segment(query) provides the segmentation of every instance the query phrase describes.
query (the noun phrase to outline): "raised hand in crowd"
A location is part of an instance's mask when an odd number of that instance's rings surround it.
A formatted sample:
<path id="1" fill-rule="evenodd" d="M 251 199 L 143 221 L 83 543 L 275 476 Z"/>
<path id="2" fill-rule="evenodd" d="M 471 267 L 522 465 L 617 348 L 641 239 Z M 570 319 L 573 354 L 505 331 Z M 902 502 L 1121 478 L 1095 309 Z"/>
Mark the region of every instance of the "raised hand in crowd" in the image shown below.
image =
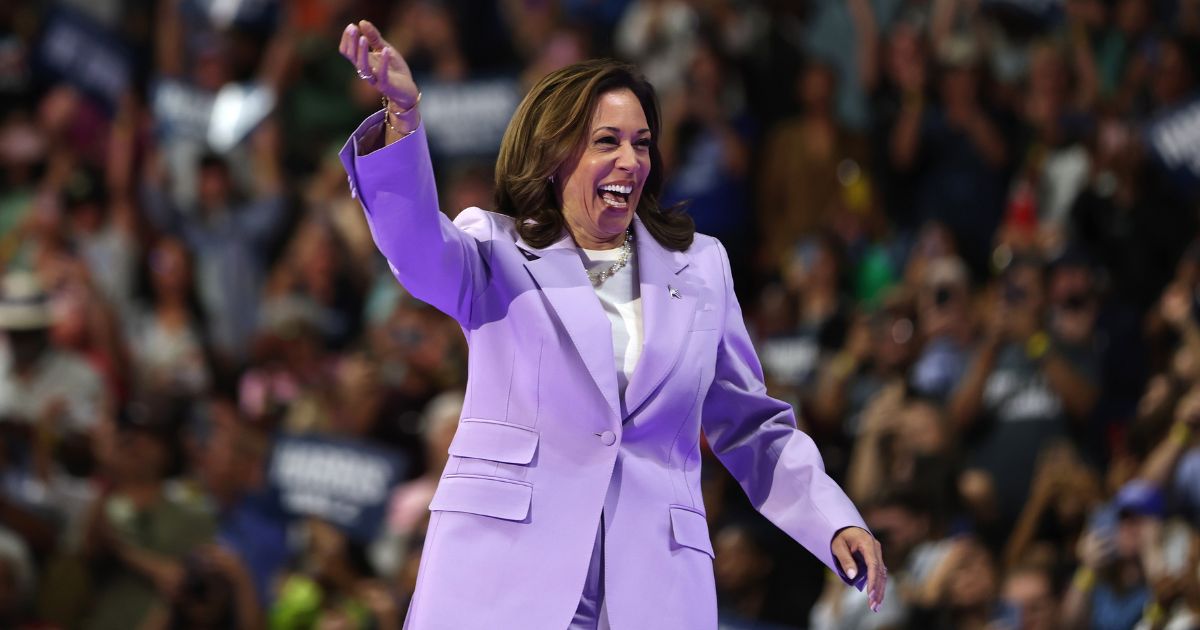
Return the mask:
<path id="1" fill-rule="evenodd" d="M 1138 473 L 1138 478 L 1162 488 L 1168 487 L 1180 458 L 1196 443 L 1194 439 L 1200 429 L 1200 385 L 1193 385 L 1178 402 L 1175 408 L 1174 420 L 1167 434 L 1147 457 Z"/>
<path id="2" fill-rule="evenodd" d="M 1037 551 L 1039 530 L 1050 516 L 1061 536 L 1053 541 L 1044 541 L 1067 546 L 1047 550 L 1059 561 L 1065 560 L 1075 547 L 1076 538 L 1083 533 L 1077 529 L 1086 519 L 1087 515 L 1099 505 L 1103 498 L 1102 489 L 1096 474 L 1080 459 L 1078 454 L 1068 442 L 1050 444 L 1040 455 L 1029 498 L 1021 512 L 1005 550 L 1005 565 L 1011 568 L 1026 560 Z"/>

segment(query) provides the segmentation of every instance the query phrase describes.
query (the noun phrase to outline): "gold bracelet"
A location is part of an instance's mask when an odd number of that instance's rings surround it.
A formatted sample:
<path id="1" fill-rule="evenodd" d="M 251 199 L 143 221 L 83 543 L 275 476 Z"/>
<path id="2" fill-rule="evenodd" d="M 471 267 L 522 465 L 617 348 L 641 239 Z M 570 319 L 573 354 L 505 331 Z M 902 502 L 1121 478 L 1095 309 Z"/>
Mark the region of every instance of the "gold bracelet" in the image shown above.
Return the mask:
<path id="1" fill-rule="evenodd" d="M 381 95 L 381 100 L 385 113 L 385 122 L 392 131 L 402 136 L 413 132 L 401 132 L 392 125 L 390 116 L 394 116 L 399 120 L 401 116 L 406 115 L 411 112 L 420 104 L 422 93 L 419 89 L 417 98 L 412 105 L 408 108 L 394 113 L 390 108 L 390 101 L 386 95 Z"/>

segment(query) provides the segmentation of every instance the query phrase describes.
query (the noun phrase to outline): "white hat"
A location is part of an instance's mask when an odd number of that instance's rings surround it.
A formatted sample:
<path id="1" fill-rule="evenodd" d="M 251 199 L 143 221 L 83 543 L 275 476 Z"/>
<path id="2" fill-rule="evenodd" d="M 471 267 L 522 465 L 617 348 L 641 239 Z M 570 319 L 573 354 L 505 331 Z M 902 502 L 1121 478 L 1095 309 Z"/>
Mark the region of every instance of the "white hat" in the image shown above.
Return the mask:
<path id="1" fill-rule="evenodd" d="M 15 271 L 5 274 L 0 283 L 0 330 L 32 330 L 48 328 L 52 322 L 52 317 L 48 294 L 43 290 L 39 281 L 32 273 L 25 271 Z"/>

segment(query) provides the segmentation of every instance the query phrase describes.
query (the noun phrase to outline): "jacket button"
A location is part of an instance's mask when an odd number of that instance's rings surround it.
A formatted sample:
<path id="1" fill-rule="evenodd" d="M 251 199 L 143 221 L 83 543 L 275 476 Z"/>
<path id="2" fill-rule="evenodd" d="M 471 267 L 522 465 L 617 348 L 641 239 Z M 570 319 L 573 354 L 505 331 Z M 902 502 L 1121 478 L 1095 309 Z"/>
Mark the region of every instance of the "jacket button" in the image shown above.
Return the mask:
<path id="1" fill-rule="evenodd" d="M 604 431 L 603 433 L 599 434 L 599 438 L 604 445 L 609 446 L 614 444 L 616 440 L 616 435 L 611 431 Z"/>

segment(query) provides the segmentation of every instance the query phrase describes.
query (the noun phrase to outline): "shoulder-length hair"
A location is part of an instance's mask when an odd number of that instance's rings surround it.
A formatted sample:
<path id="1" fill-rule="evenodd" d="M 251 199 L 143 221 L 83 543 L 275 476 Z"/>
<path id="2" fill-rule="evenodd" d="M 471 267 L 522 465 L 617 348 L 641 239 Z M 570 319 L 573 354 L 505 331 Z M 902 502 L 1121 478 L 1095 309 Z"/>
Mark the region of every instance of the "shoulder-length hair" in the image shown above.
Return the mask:
<path id="1" fill-rule="evenodd" d="M 692 243 L 695 228 L 691 217 L 683 211 L 682 204 L 663 209 L 659 202 L 663 181 L 663 162 L 658 143 L 661 131 L 661 119 L 655 90 L 633 66 L 609 58 L 578 63 L 553 72 L 541 79 L 522 100 L 504 134 L 495 169 L 495 199 L 497 211 L 515 218 L 519 235 L 533 247 L 546 247 L 561 238 L 565 223 L 550 177 L 583 146 L 597 102 L 603 94 L 622 89 L 630 89 L 642 105 L 651 133 L 650 157 L 651 165 L 636 211 L 650 234 L 664 247 L 678 251 L 686 250 Z"/>

